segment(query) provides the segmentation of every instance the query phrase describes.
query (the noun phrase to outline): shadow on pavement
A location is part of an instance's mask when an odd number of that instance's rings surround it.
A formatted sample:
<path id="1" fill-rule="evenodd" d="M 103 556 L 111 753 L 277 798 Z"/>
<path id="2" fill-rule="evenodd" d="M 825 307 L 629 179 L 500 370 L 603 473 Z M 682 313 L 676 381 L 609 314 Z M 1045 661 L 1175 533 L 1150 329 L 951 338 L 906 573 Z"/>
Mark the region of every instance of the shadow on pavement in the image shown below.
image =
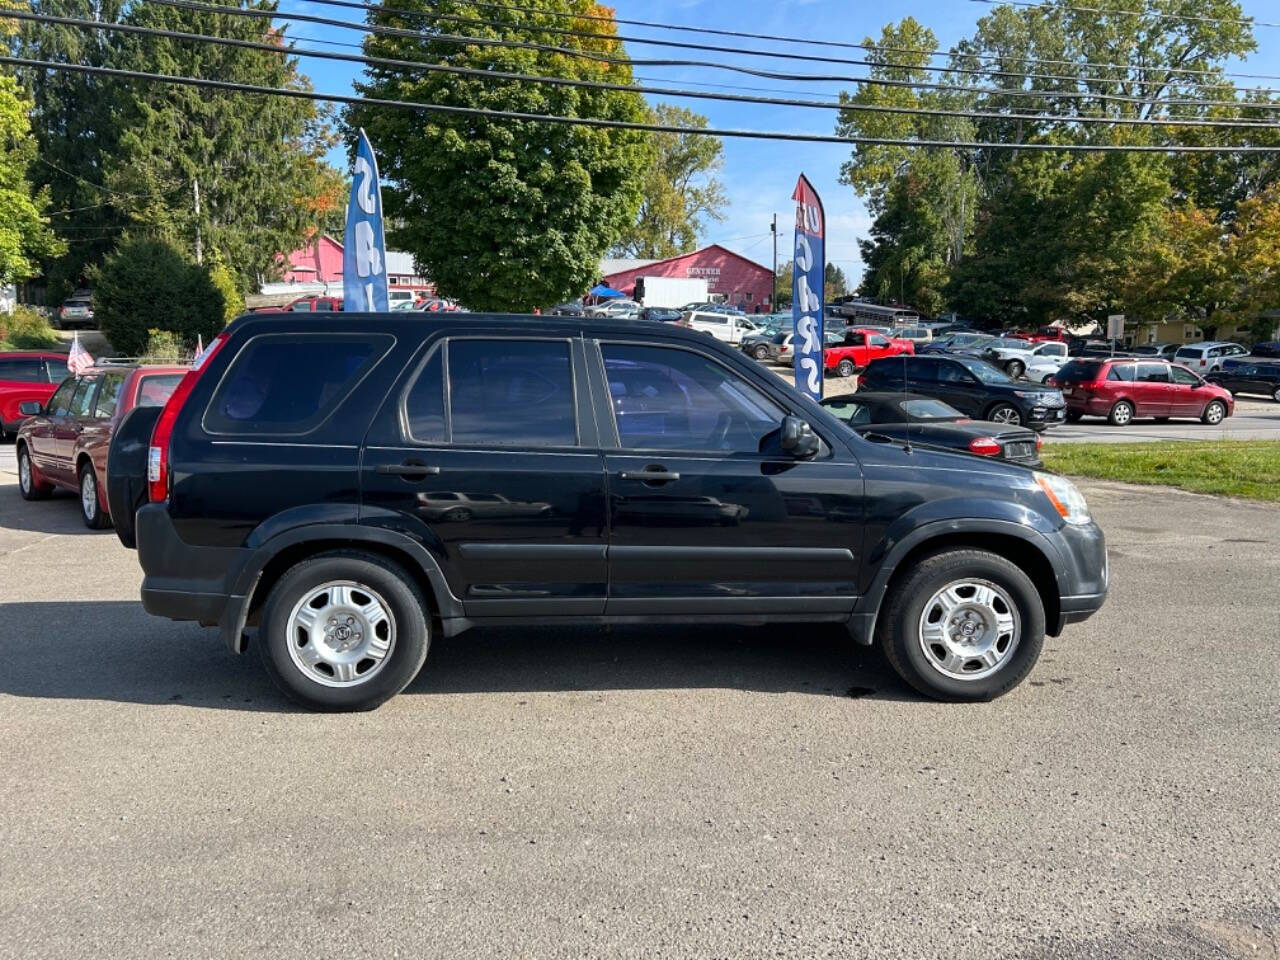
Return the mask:
<path id="1" fill-rule="evenodd" d="M 53 491 L 49 499 L 41 501 L 27 501 L 23 499 L 16 484 L 0 486 L 0 531 L 9 530 L 48 534 L 103 536 L 115 537 L 110 529 L 98 531 L 88 529 L 83 523 L 78 500 L 75 494 L 60 490 Z"/>
<path id="2" fill-rule="evenodd" d="M 786 625 L 771 627 L 698 626 L 601 628 L 558 627 L 474 629 L 457 637 L 434 641 L 424 670 L 402 695 L 674 689 L 729 689 L 765 693 L 802 693 L 901 700 L 918 698 L 892 672 L 878 651 L 854 646 L 841 626 Z M 275 712 L 296 710 L 271 684 L 252 651 L 237 658 L 226 651 L 216 630 L 152 618 L 135 602 L 68 601 L 0 604 L 5 630 L 0 635 L 0 695 L 38 698 L 81 699 Z"/>

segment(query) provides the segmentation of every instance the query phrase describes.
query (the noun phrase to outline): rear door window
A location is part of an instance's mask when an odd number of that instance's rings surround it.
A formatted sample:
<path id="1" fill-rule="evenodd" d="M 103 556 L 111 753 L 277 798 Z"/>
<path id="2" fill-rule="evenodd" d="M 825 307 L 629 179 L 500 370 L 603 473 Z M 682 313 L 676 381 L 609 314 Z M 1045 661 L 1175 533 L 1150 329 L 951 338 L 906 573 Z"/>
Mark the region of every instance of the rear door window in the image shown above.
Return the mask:
<path id="1" fill-rule="evenodd" d="M 1136 379 L 1139 382 L 1156 382 L 1165 383 L 1170 382 L 1169 368 L 1163 364 L 1149 363 L 1138 363 Z"/>
<path id="2" fill-rule="evenodd" d="M 114 415 L 117 409 L 120 394 L 125 378 L 123 373 L 111 373 L 104 376 L 95 407 L 95 416 L 100 419 L 106 419 Z"/>
<path id="3" fill-rule="evenodd" d="M 456 339 L 447 344 L 450 441 L 459 444 L 538 446 L 575 446 L 578 441 L 570 350 L 567 341 Z"/>
<path id="4" fill-rule="evenodd" d="M 203 419 L 206 431 L 216 434 L 253 435 L 301 435 L 314 429 L 332 414 L 393 344 L 395 338 L 384 334 L 266 334 L 252 337 L 236 356 L 216 389 Z"/>

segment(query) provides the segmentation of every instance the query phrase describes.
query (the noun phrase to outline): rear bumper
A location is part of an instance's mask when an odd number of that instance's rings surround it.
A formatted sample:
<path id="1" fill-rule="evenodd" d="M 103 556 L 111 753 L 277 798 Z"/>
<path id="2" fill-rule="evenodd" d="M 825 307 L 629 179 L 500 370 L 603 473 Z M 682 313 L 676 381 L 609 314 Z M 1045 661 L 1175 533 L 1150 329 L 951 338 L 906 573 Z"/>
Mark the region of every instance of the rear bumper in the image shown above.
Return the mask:
<path id="1" fill-rule="evenodd" d="M 181 621 L 196 621 L 206 626 L 220 625 L 231 610 L 238 614 L 245 598 L 234 596 L 231 588 L 250 551 L 237 548 L 211 547 L 188 544 L 180 538 L 164 504 L 144 504 L 136 513 L 138 557 L 144 573 L 141 595 L 143 606 L 151 614 Z"/>

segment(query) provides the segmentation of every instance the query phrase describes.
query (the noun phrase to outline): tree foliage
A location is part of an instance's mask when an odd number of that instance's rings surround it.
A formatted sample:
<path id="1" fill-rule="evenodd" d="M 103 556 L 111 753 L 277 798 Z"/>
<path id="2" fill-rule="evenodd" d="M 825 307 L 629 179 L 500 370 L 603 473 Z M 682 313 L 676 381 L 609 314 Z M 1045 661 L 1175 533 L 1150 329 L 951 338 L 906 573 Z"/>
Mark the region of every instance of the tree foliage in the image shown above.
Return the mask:
<path id="1" fill-rule="evenodd" d="M 624 232 L 616 248 L 620 255 L 639 258 L 662 259 L 693 251 L 707 220 L 722 221 L 726 198 L 722 184 L 713 174 L 723 163 L 723 148 L 719 139 L 695 134 L 662 132 L 651 134 L 652 158 L 644 175 L 642 197 L 637 218 Z M 651 122 L 670 127 L 707 127 L 707 117 L 684 108 L 659 103 L 652 113 Z"/>
<path id="2" fill-rule="evenodd" d="M 48 225 L 48 190 L 34 190 L 29 178 L 29 170 L 35 155 L 35 143 L 31 140 L 28 113 L 31 103 L 22 97 L 14 77 L 0 75 L 0 286 L 27 279 L 37 274 L 40 259 L 60 252 L 66 248 L 54 236 Z"/>
<path id="3" fill-rule="evenodd" d="M 477 309 L 533 309 L 583 293 L 596 280 L 601 256 L 616 244 L 638 212 L 644 173 L 651 158 L 647 136 L 638 131 L 462 115 L 353 107 L 348 110 L 349 128 L 364 127 L 377 151 L 385 180 L 383 197 L 390 228 L 388 242 L 413 253 L 418 266 L 435 281 L 441 293 Z M 431 18 L 390 13 L 374 7 L 368 15 L 370 22 L 422 31 L 418 36 L 370 35 L 363 43 L 368 55 L 460 65 L 477 69 L 629 83 L 632 73 L 611 21 L 591 19 L 611 12 L 586 0 L 529 0 L 521 10 L 445 0 L 406 0 L 396 8 L 493 21 L 497 26 L 468 26 L 469 35 L 580 50 L 619 61 L 602 62 L 544 50 L 475 44 L 464 47 L 439 39 Z M 639 94 L 370 68 L 356 88 L 364 95 L 463 107 L 641 122 L 647 115 Z M 548 33 L 546 27 L 580 30 L 597 38 Z"/>
<path id="4" fill-rule="evenodd" d="M 95 315 L 104 334 L 118 353 L 130 356 L 140 355 L 147 350 L 153 329 L 177 334 L 187 348 L 193 347 L 199 335 L 206 343 L 222 329 L 226 322 L 224 297 L 211 278 L 207 268 L 194 263 L 183 250 L 171 241 L 142 238 L 126 238 L 91 274 L 95 288 Z"/>
<path id="5" fill-rule="evenodd" d="M 48 71 L 33 73 L 29 80 L 34 95 L 41 182 L 49 186 L 55 207 L 75 213 L 55 221 L 55 229 L 71 241 L 71 253 L 47 272 L 55 298 L 80 283 L 125 232 L 167 239 L 194 252 L 198 236 L 205 256 L 218 258 L 231 270 L 241 291 L 278 272 L 277 254 L 293 250 L 345 201 L 334 188 L 335 173 L 321 159 L 333 142 L 326 115 L 308 101 Z M 39 58 L 135 70 L 165 72 L 292 89 L 307 88 L 295 58 L 263 51 L 107 31 L 89 31 L 43 25 L 28 29 L 21 40 L 25 52 Z M 115 0 L 93 0 L 98 20 L 285 45 L 284 33 L 270 28 L 270 20 Z M 34 0 L 37 10 L 55 15 L 85 16 L 83 0 Z M 255 9 L 274 9 L 274 4 L 255 0 Z"/>

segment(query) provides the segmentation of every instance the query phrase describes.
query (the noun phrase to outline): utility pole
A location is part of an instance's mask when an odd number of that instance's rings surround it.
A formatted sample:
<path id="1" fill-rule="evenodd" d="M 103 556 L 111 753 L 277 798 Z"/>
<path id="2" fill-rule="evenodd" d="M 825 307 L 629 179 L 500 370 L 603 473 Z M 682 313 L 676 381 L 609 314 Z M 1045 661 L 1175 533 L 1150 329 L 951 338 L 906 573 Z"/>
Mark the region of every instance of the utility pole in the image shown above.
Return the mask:
<path id="1" fill-rule="evenodd" d="M 777 312 L 777 306 L 776 302 L 778 273 L 777 268 L 777 216 L 774 212 L 771 225 L 771 229 L 773 242 L 773 284 L 770 293 L 770 308 L 771 312 Z"/>
<path id="2" fill-rule="evenodd" d="M 203 260 L 202 241 L 200 221 L 200 198 L 198 178 L 193 178 L 194 210 L 196 221 L 195 250 L 195 257 L 197 264 L 202 265 Z"/>

